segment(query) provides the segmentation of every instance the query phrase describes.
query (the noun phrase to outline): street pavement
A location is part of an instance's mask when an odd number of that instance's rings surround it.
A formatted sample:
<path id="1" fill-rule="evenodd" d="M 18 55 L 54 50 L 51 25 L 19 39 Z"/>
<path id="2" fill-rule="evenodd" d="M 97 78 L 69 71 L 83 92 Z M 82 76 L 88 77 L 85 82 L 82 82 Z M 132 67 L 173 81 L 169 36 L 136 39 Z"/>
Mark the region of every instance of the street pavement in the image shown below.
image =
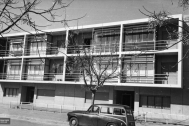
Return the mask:
<path id="1" fill-rule="evenodd" d="M 5 125 L 0 124 L 0 126 L 51 126 L 49 124 L 37 123 L 23 120 L 19 120 L 11 119 L 11 120 L 10 124 L 5 124 L 7 125 L 3 124 Z"/>
<path id="2" fill-rule="evenodd" d="M 37 124 L 39 124 L 41 126 L 69 126 L 67 120 L 67 112 L 68 114 L 69 110 L 62 110 L 62 113 L 55 112 L 41 111 L 37 110 L 19 109 L 15 109 L 7 107 L 9 106 L 0 105 L 0 118 L 10 118 L 12 121 L 11 125 L 5 125 L 8 126 L 25 126 L 19 124 L 28 124 L 28 126 L 33 126 L 31 125 L 38 126 Z M 144 122 L 143 120 L 137 120 L 136 122 L 136 126 L 189 126 L 189 120 L 184 121 L 175 123 L 167 124 L 163 121 L 153 121 L 149 120 L 148 122 Z M 4 126 L 2 125 L 0 124 L 0 126 Z"/>

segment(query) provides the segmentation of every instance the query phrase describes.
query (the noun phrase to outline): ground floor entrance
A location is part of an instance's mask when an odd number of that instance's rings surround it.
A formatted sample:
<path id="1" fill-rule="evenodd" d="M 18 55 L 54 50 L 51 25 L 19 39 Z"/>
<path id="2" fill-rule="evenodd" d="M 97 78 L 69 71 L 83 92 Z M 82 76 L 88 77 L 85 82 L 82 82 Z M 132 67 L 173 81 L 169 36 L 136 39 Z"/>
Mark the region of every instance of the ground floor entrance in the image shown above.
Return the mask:
<path id="1" fill-rule="evenodd" d="M 134 91 L 116 91 L 116 104 L 120 104 L 130 106 L 134 111 Z"/>
<path id="2" fill-rule="evenodd" d="M 34 93 L 34 91 L 35 87 L 27 86 L 22 86 L 21 95 L 21 102 L 28 102 L 33 103 Z"/>

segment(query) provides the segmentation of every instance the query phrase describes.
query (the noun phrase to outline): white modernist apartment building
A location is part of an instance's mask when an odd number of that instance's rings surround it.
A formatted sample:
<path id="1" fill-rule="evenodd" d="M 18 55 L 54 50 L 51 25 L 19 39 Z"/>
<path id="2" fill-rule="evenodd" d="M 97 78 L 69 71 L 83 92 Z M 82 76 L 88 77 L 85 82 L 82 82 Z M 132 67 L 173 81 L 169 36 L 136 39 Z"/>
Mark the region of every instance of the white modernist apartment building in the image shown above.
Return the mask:
<path id="1" fill-rule="evenodd" d="M 176 44 L 174 42 L 181 41 L 181 37 L 175 37 L 175 39 L 169 39 L 169 31 L 173 30 L 182 33 L 183 19 L 182 15 L 173 15 L 174 20 L 170 23 L 169 27 L 157 27 L 151 30 L 148 25 L 148 19 L 141 19 L 91 25 L 71 27 L 69 29 L 63 28 L 58 29 L 46 30 L 46 33 L 37 34 L 36 36 L 25 33 L 5 34 L 4 38 L 0 38 L 1 47 L 0 48 L 0 103 L 5 104 L 18 104 L 26 102 L 36 104 L 62 105 L 66 109 L 85 109 L 90 105 L 91 93 L 85 90 L 82 86 L 84 83 L 80 77 L 81 73 L 74 71 L 71 72 L 66 69 L 66 58 L 76 55 L 76 50 L 68 43 L 71 41 L 69 36 L 77 31 L 78 40 L 85 43 L 86 48 L 94 48 L 97 53 L 100 50 L 106 56 L 110 55 L 110 52 L 117 50 L 116 56 L 120 58 L 121 67 L 119 70 L 124 72 L 121 76 L 111 81 L 106 82 L 104 86 L 97 91 L 96 99 L 95 103 L 121 104 L 130 105 L 134 112 L 139 113 L 149 112 L 185 115 L 189 114 L 189 100 L 187 100 L 189 94 L 186 75 L 189 70 L 187 66 L 187 60 L 182 60 L 184 51 L 186 47 L 180 42 Z"/>

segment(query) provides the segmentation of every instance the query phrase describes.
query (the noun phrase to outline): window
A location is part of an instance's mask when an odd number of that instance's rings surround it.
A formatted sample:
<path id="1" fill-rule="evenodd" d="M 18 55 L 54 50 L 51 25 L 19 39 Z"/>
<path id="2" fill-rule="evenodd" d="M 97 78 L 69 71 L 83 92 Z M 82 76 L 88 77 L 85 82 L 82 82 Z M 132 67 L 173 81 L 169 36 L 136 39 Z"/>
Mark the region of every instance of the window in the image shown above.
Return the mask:
<path id="1" fill-rule="evenodd" d="M 10 51 L 22 51 L 22 43 L 12 43 L 10 49 Z"/>
<path id="2" fill-rule="evenodd" d="M 109 92 L 96 92 L 95 101 L 95 103 L 107 103 L 109 100 Z M 90 103 L 91 102 L 92 94 L 92 93 L 87 91 L 85 94 L 85 103 Z"/>
<path id="3" fill-rule="evenodd" d="M 152 83 L 154 82 L 153 78 L 154 74 L 154 56 L 152 55 L 141 56 L 143 55 L 140 56 L 125 56 L 122 61 L 123 76 L 123 79 L 126 79 L 121 81 L 123 82 L 138 83 Z"/>
<path id="4" fill-rule="evenodd" d="M 140 103 L 139 107 L 145 107 L 152 108 L 165 109 L 170 108 L 170 103 L 171 105 L 170 100 L 170 96 L 155 96 L 141 95 L 140 98 Z"/>
<path id="5" fill-rule="evenodd" d="M 150 28 L 146 25 L 139 25 L 137 26 L 124 26 L 123 45 L 123 51 L 132 50 L 147 50 L 154 49 L 154 44 L 153 40 L 154 36 L 154 32 L 153 29 L 148 29 Z"/>
<path id="6" fill-rule="evenodd" d="M 105 52 L 117 52 L 119 49 L 120 32 L 120 28 L 119 26 L 117 27 L 102 28 L 96 29 L 94 31 L 94 43 L 93 43 L 95 46 L 95 51 L 100 52 L 98 51 Z"/>
<path id="7" fill-rule="evenodd" d="M 124 109 L 118 108 L 114 108 L 114 113 L 113 111 L 114 115 L 126 115 L 126 113 Z"/>
<path id="8" fill-rule="evenodd" d="M 51 100 L 54 100 L 55 94 L 55 90 L 45 89 L 38 89 L 37 92 L 37 99 Z"/>
<path id="9" fill-rule="evenodd" d="M 12 61 L 8 61 L 7 64 L 7 74 L 6 78 L 9 79 L 19 79 L 21 66 L 20 61 L 14 60 L 16 61 L 10 60 Z"/>
<path id="10" fill-rule="evenodd" d="M 113 112 L 113 108 L 109 107 L 106 107 L 102 106 L 101 109 L 101 113 L 106 114 L 112 114 Z"/>
<path id="11" fill-rule="evenodd" d="M 17 97 L 18 95 L 18 90 L 20 89 L 16 88 L 4 88 L 4 92 L 3 96 L 6 97 Z"/>
<path id="12" fill-rule="evenodd" d="M 58 64 L 54 66 L 53 69 L 53 73 L 62 74 L 63 72 L 63 64 Z"/>
<path id="13" fill-rule="evenodd" d="M 44 64 L 29 64 L 28 67 L 28 75 L 42 75 L 44 70 Z"/>
<path id="14" fill-rule="evenodd" d="M 84 48 L 90 48 L 91 42 L 92 42 L 92 38 L 85 38 L 84 41 L 84 45 L 85 43 Z"/>
<path id="15" fill-rule="evenodd" d="M 88 112 L 93 113 L 99 113 L 99 107 L 97 106 L 91 106 L 88 110 Z"/>

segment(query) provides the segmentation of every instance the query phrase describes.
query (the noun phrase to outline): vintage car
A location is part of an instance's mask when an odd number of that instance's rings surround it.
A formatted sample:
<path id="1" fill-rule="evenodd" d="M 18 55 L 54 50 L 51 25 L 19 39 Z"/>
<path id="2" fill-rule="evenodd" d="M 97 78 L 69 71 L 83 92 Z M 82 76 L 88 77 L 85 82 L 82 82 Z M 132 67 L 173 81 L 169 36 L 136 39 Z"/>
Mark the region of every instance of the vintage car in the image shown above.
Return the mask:
<path id="1" fill-rule="evenodd" d="M 96 105 L 91 105 L 87 111 L 74 111 L 70 112 L 67 114 L 68 116 L 69 125 L 72 126 L 135 126 L 134 116 L 130 107 L 124 105 L 110 104 L 94 104 Z"/>

